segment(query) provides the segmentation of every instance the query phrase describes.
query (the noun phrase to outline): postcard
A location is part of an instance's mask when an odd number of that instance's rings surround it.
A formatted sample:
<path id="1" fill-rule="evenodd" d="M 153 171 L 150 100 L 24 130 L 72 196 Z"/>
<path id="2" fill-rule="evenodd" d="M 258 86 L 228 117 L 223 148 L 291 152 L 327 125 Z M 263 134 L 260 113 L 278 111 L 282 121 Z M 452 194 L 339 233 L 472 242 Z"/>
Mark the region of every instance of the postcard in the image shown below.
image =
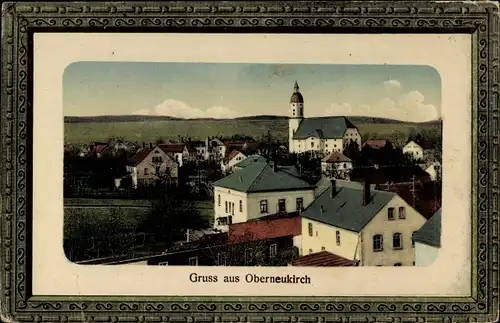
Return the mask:
<path id="1" fill-rule="evenodd" d="M 48 107 L 35 111 L 35 157 L 44 161 L 35 165 L 35 209 L 43 215 L 34 219 L 35 235 L 35 289 L 41 293 L 191 295 L 196 288 L 196 295 L 451 295 L 456 296 L 469 293 L 470 249 L 469 187 L 470 151 L 469 103 L 471 85 L 467 65 L 470 54 L 467 35 L 363 35 L 179 34 L 88 34 L 35 34 L 35 103 Z M 53 278 L 65 276 L 64 283 L 48 287 Z M 56 53 L 50 50 L 58 42 L 66 45 Z M 50 177 L 55 185 L 43 188 Z"/>

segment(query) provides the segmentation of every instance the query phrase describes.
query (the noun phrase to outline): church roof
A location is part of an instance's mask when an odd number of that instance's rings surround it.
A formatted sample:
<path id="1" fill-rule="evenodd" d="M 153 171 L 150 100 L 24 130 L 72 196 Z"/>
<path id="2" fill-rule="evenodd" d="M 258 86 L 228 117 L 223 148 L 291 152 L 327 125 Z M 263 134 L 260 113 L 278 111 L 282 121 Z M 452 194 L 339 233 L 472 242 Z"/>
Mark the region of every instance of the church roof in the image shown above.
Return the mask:
<path id="1" fill-rule="evenodd" d="M 294 139 L 305 139 L 311 137 L 316 137 L 322 139 L 332 139 L 343 138 L 345 131 L 349 128 L 357 128 L 345 117 L 316 117 L 314 118 L 306 118 L 302 120 L 293 138 Z"/>
<path id="2" fill-rule="evenodd" d="M 299 92 L 295 93 L 293 93 L 290 99 L 290 103 L 304 103 L 304 100 L 302 94 Z"/>
<path id="3" fill-rule="evenodd" d="M 296 80 L 294 87 L 294 92 L 291 97 L 290 102 L 291 103 L 304 103 L 304 100 L 302 95 L 299 91 L 299 88 L 298 83 Z"/>

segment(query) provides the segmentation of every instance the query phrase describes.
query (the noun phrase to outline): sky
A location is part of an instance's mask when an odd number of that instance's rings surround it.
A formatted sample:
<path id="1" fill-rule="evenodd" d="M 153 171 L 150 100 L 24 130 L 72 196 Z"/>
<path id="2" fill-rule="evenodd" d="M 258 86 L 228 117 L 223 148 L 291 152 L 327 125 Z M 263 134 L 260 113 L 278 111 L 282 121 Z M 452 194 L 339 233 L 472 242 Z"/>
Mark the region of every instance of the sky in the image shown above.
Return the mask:
<path id="1" fill-rule="evenodd" d="M 109 62 L 74 62 L 66 68 L 63 78 L 63 107 L 65 116 L 130 115 L 160 115 L 185 118 L 198 118 L 202 117 L 227 118 L 254 115 L 290 115 L 289 101 L 296 80 L 304 99 L 304 117 L 341 115 L 346 116 L 371 116 L 418 122 L 434 120 L 440 118 L 441 92 L 441 80 L 438 72 L 433 67 L 404 65 L 335 65 L 291 64 L 190 63 Z"/>

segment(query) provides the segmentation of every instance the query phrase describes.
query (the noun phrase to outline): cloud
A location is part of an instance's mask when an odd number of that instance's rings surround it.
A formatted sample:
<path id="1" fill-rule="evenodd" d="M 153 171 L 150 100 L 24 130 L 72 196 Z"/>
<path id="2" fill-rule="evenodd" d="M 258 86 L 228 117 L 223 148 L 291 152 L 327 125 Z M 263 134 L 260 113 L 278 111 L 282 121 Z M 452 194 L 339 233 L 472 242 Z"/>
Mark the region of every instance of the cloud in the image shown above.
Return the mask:
<path id="1" fill-rule="evenodd" d="M 366 104 L 354 106 L 348 103 L 344 103 L 340 104 L 334 103 L 329 107 L 325 109 L 325 115 L 367 116 L 394 119 L 405 121 L 422 122 L 436 120 L 439 118 L 438 110 L 434 105 L 425 103 L 425 98 L 423 94 L 415 90 L 413 90 L 399 96 L 396 100 L 386 97 L 372 105 L 366 105 Z"/>
<path id="2" fill-rule="evenodd" d="M 401 88 L 401 84 L 399 81 L 395 80 L 390 80 L 385 82 L 384 81 L 384 86 L 386 90 L 391 91 L 396 91 L 400 89 Z"/>
<path id="3" fill-rule="evenodd" d="M 231 118 L 238 117 L 238 114 L 234 111 L 226 107 L 221 106 L 217 106 L 211 107 L 205 110 L 196 108 L 190 106 L 184 102 L 172 99 L 167 99 L 155 107 L 153 112 L 154 115 L 163 116 L 169 116 L 173 117 L 190 119 L 197 118 Z M 141 109 L 133 113 L 136 114 L 147 115 L 151 114 L 149 109 Z"/>

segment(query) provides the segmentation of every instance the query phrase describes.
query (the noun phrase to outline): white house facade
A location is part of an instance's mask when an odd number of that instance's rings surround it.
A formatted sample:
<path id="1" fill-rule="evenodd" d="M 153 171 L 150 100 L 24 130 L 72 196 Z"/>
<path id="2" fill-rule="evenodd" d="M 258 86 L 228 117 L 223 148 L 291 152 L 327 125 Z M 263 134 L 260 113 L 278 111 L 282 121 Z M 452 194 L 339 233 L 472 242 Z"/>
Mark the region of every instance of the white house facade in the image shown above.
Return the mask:
<path id="1" fill-rule="evenodd" d="M 413 235 L 414 250 L 415 266 L 427 266 L 432 264 L 437 258 L 439 254 L 439 250 L 441 249 L 441 208 Z"/>
<path id="2" fill-rule="evenodd" d="M 361 149 L 361 137 L 357 128 L 345 117 L 326 117 L 304 118 L 304 100 L 302 95 L 299 91 L 299 87 L 296 81 L 294 88 L 294 92 L 291 97 L 290 102 L 289 135 L 289 153 L 303 153 L 308 152 L 325 155 L 335 151 L 342 152 L 351 141 L 357 143 L 359 149 Z"/>
<path id="3" fill-rule="evenodd" d="M 314 186 L 297 177 L 288 170 L 265 163 L 254 162 L 242 169 L 214 183 L 214 227 L 223 230 L 227 230 L 227 224 L 238 223 L 274 214 L 281 213 L 285 214 L 302 210 L 314 200 Z"/>
<path id="4" fill-rule="evenodd" d="M 321 164 L 322 174 L 342 179 L 347 178 L 353 167 L 352 160 L 339 152 L 336 151 L 331 153 L 327 156 L 322 159 Z"/>
<path id="5" fill-rule="evenodd" d="M 412 234 L 420 228 L 425 222 L 425 218 L 395 193 L 382 191 L 374 190 L 369 185 L 332 180 L 331 187 L 323 191 L 307 209 L 302 213 L 302 255 L 311 254 L 323 251 L 327 251 L 344 258 L 359 261 L 359 266 L 412 266 L 414 261 L 414 253 L 412 243 Z"/>

